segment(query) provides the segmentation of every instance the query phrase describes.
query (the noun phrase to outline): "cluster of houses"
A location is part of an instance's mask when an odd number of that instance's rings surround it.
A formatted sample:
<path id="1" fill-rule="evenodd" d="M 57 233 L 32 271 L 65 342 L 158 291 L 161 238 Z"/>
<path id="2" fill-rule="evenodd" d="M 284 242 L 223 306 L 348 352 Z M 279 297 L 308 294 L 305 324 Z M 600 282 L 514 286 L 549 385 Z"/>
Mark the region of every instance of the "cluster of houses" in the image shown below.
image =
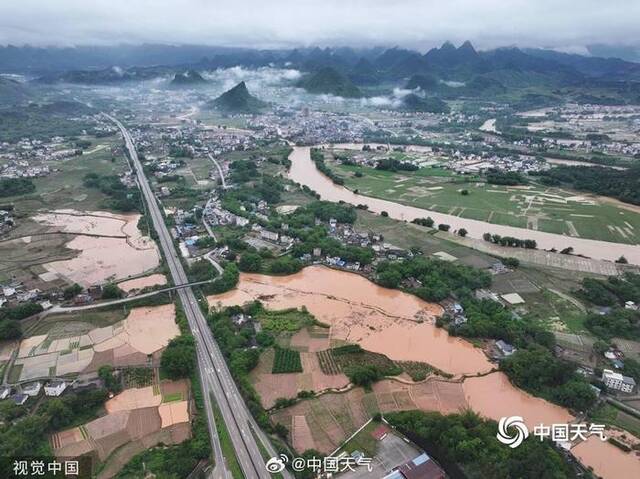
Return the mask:
<path id="1" fill-rule="evenodd" d="M 5 306 L 11 306 L 28 302 L 33 302 L 41 300 L 40 304 L 46 309 L 51 306 L 50 302 L 42 298 L 42 291 L 36 288 L 32 289 L 26 289 L 22 283 L 13 281 L 0 286 L 0 307 Z"/>
<path id="2" fill-rule="evenodd" d="M 245 217 L 234 214 L 223 208 L 220 200 L 214 197 L 214 198 L 209 199 L 204 208 L 203 213 L 203 219 L 208 225 L 213 226 L 221 225 L 223 226 L 228 225 L 242 227 L 249 224 L 249 220 Z"/>
<path id="3" fill-rule="evenodd" d="M 25 138 L 16 143 L 0 142 L 0 161 L 4 160 L 0 166 L 0 178 L 31 178 L 47 176 L 51 173 L 50 166 L 44 163 L 47 161 L 55 161 L 83 154 L 82 150 L 75 148 L 64 148 L 64 138 L 60 137 L 54 137 L 46 142 L 41 140 Z"/>
<path id="4" fill-rule="evenodd" d="M 33 165 L 27 160 L 12 160 L 0 167 L 0 178 L 5 178 L 9 179 L 14 178 L 30 178 L 43 177 L 50 174 L 50 169 L 49 165 Z"/>
<path id="5" fill-rule="evenodd" d="M 53 379 L 44 384 L 40 381 L 36 381 L 15 386 L 5 385 L 0 386 L 0 400 L 11 400 L 18 405 L 24 405 L 29 398 L 38 396 L 43 389 L 45 396 L 54 397 L 60 396 L 71 383 L 62 379 Z"/>
<path id="6" fill-rule="evenodd" d="M 253 121 L 252 126 L 258 128 L 277 133 L 299 144 L 317 144 L 332 143 L 361 142 L 365 131 L 371 128 L 370 124 L 361 117 L 349 115 L 343 115 L 326 111 L 313 111 L 307 108 L 297 109 L 286 107 L 275 108 L 274 115 L 262 115 Z"/>
<path id="7" fill-rule="evenodd" d="M 512 155 L 504 156 L 484 154 L 472 154 L 456 151 L 452 153 L 451 159 L 445 166 L 459 174 L 479 174 L 490 169 L 496 169 L 508 172 L 521 172 L 525 173 L 541 171 L 550 168 L 547 163 L 529 155 Z"/>

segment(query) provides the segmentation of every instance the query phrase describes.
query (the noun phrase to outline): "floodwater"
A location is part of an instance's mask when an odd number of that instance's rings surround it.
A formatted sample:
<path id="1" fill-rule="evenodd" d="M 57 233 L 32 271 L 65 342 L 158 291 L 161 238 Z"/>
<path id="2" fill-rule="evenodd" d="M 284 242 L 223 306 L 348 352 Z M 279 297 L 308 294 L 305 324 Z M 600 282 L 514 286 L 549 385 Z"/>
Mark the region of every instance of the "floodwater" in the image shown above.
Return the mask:
<path id="1" fill-rule="evenodd" d="M 573 416 L 566 410 L 548 402 L 543 399 L 532 396 L 512 385 L 507 376 L 501 372 L 496 372 L 485 376 L 465 379 L 463 386 L 465 397 L 470 408 L 482 415 L 497 421 L 503 416 L 521 416 L 530 430 L 535 426 L 542 423 L 548 425 L 560 423 L 564 424 L 573 420 Z"/>
<path id="2" fill-rule="evenodd" d="M 353 205 L 366 204 L 370 212 L 379 213 L 386 211 L 390 217 L 400 220 L 410 221 L 416 218 L 423 218 L 429 216 L 434 219 L 436 224 L 442 223 L 450 225 L 452 232 L 464 227 L 471 238 L 481 239 L 486 232 L 525 239 L 532 239 L 537 242 L 538 248 L 549 250 L 553 248 L 560 250 L 572 246 L 575 253 L 593 258 L 614 261 L 622 255 L 632 264 L 640 264 L 640 246 L 579 238 L 496 224 L 450 215 L 406 205 L 402 205 L 391 201 L 356 194 L 342 186 L 336 185 L 328 178 L 319 172 L 310 157 L 310 147 L 295 147 L 289 158 L 292 163 L 289 175 L 290 179 L 319 193 L 322 199 L 335 202 L 343 201 Z"/>
<path id="3" fill-rule="evenodd" d="M 450 337 L 446 331 L 435 327 L 434 320 L 443 312 L 439 305 L 425 302 L 412 295 L 378 286 L 359 275 L 319 266 L 311 266 L 294 275 L 286 276 L 271 276 L 252 274 L 242 274 L 238 288 L 227 293 L 208 297 L 210 306 L 241 304 L 258 298 L 270 309 L 300 308 L 304 306 L 321 322 L 331 326 L 330 339 L 360 344 L 364 349 L 384 354 L 395 360 L 426 362 L 441 370 L 455 375 L 484 373 L 490 371 L 493 367 L 481 350 L 459 338 Z"/>
<path id="4" fill-rule="evenodd" d="M 634 456 L 634 452 L 626 453 L 610 443 L 601 441 L 597 436 L 590 436 L 588 439 L 573 447 L 571 451 L 582 463 L 593 468 L 594 473 L 606 479 L 636 478 L 640 477 L 640 458 Z"/>
<path id="5" fill-rule="evenodd" d="M 150 238 L 143 236 L 137 227 L 139 214 L 119 215 L 103 212 L 76 212 L 72 210 L 62 210 L 34 216 L 34 220 L 48 225 L 58 231 L 78 234 L 66 244 L 67 248 L 79 251 L 78 255 L 72 259 L 52 262 L 44 265 L 46 269 L 65 277 L 71 281 L 86 286 L 103 283 L 111 279 L 120 280 L 154 269 L 160 264 L 160 256 L 157 246 Z"/>
<path id="6" fill-rule="evenodd" d="M 522 416 L 530 430 L 541 423 L 547 425 L 569 423 L 575 419 L 567 410 L 514 387 L 502 372 L 490 372 L 493 367 L 481 350 L 459 338 L 449 337 L 447 332 L 434 326 L 433 319 L 443 311 L 438 305 L 425 302 L 409 294 L 380 287 L 359 275 L 320 266 L 310 266 L 291 276 L 272 276 L 242 273 L 237 288 L 224 294 L 207 297 L 212 307 L 242 304 L 257 299 L 270 309 L 300 308 L 304 306 L 320 321 L 330 326 L 330 339 L 360 344 L 364 349 L 384 354 L 395 360 L 423 361 L 454 375 L 471 375 L 489 373 L 482 376 L 465 378 L 462 384 L 464 400 L 469 407 L 483 416 L 497 421 L 504 416 Z M 605 478 L 640 477 L 640 460 L 607 443 L 592 439 L 576 446 L 574 452 L 585 465 L 593 467 L 596 473 Z"/>

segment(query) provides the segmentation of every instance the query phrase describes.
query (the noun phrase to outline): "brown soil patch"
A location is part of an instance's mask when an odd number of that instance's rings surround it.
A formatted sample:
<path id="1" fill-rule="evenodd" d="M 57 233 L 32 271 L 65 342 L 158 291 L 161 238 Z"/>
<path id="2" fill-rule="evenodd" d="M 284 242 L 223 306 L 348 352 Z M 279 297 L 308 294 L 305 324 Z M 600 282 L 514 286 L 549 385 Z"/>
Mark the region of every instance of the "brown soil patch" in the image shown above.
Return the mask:
<path id="1" fill-rule="evenodd" d="M 328 389 L 341 389 L 349 384 L 349 380 L 344 374 L 328 375 L 323 373 L 320 368 L 316 353 L 305 352 L 301 353 L 301 360 L 303 368 L 303 373 L 293 373 L 275 374 L 271 373 L 273 364 L 274 356 L 273 350 L 269 350 L 262 354 L 258 365 L 251 373 L 252 382 L 258 393 L 265 408 L 272 408 L 278 398 L 295 398 L 300 391 L 312 391 L 319 392 Z"/>
<path id="2" fill-rule="evenodd" d="M 134 290 L 138 290 L 153 286 L 162 286 L 167 284 L 167 277 L 163 274 L 152 274 L 150 275 L 125 281 L 118 283 L 118 287 L 124 291 L 129 292 Z"/>
<path id="3" fill-rule="evenodd" d="M 163 395 L 154 393 L 154 385 L 141 388 L 132 388 L 124 390 L 105 403 L 105 410 L 110 414 L 120 411 L 127 411 L 136 409 L 157 406 L 161 405 Z"/>
<path id="4" fill-rule="evenodd" d="M 162 428 L 164 428 L 175 424 L 189 422 L 188 402 L 183 400 L 184 401 L 177 401 L 161 404 L 158 409 L 161 418 Z"/>
<path id="5" fill-rule="evenodd" d="M 314 447 L 313 437 L 312 436 L 311 431 L 307 422 L 305 416 L 292 416 L 292 425 L 291 429 L 292 433 L 292 445 L 296 451 L 305 451 Z"/>
<path id="6" fill-rule="evenodd" d="M 162 404 L 160 390 L 156 387 L 157 394 L 152 386 L 147 387 L 127 389 L 105 403 L 106 415 L 96 419 L 78 428 L 74 428 L 52 435 L 50 440 L 54 454 L 58 457 L 75 457 L 87 453 L 96 453 L 101 461 L 109 460 L 100 476 L 106 478 L 113 477 L 134 454 L 159 443 L 170 444 L 180 443 L 191 436 L 188 400 Z M 187 398 L 188 381 L 180 381 L 175 384 L 171 382 L 162 383 L 161 388 L 170 393 L 183 391 Z M 115 450 L 114 456 L 110 457 Z"/>

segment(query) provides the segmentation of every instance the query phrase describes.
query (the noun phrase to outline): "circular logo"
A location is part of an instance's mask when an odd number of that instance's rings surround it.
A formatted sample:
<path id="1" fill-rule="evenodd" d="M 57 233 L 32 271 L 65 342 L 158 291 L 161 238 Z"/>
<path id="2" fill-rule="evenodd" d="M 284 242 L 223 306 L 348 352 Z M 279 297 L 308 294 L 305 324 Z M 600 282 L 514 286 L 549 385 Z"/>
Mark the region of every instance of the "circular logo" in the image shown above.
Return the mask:
<path id="1" fill-rule="evenodd" d="M 518 447 L 529 435 L 528 429 L 524 422 L 522 417 L 518 416 L 512 416 L 510 417 L 502 417 L 499 421 L 498 426 L 497 439 L 502 443 L 512 448 Z M 511 434 L 514 432 L 507 429 L 514 428 L 515 430 L 515 434 Z"/>
<path id="2" fill-rule="evenodd" d="M 266 464 L 266 469 L 269 473 L 274 474 L 282 472 L 285 468 L 285 464 L 288 460 L 288 456 L 282 454 L 278 457 L 273 457 L 268 460 Z"/>

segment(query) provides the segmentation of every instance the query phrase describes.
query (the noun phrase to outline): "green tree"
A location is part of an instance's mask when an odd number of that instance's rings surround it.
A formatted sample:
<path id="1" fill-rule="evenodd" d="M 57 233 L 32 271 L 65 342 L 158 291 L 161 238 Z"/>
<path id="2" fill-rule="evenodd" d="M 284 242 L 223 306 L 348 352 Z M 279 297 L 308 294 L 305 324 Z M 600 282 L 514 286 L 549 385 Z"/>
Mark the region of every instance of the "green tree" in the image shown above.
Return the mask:
<path id="1" fill-rule="evenodd" d="M 388 288 L 398 288 L 402 280 L 402 276 L 401 273 L 395 270 L 386 270 L 378 274 L 377 278 L 377 282 L 381 285 Z"/>
<path id="2" fill-rule="evenodd" d="M 249 252 L 244 252 L 241 257 L 238 264 L 240 271 L 247 272 L 259 272 L 262 267 L 262 260 L 261 256 L 257 253 Z"/>
<path id="3" fill-rule="evenodd" d="M 113 367 L 110 365 L 102 365 L 98 370 L 98 376 L 103 382 L 106 389 L 111 392 L 116 392 L 120 391 L 121 387 L 119 382 L 114 374 Z"/>
<path id="4" fill-rule="evenodd" d="M 195 360 L 196 352 L 193 337 L 184 335 L 172 339 L 163 353 L 161 359 L 161 370 L 171 379 L 176 379 L 189 377 L 195 368 Z"/>
<path id="5" fill-rule="evenodd" d="M 63 290 L 63 295 L 64 299 L 69 300 L 73 298 L 82 292 L 83 290 L 82 286 L 76 283 L 72 285 L 67 287 Z"/>
<path id="6" fill-rule="evenodd" d="M 104 299 L 117 299 L 122 298 L 124 294 L 122 290 L 114 283 L 107 283 L 103 288 L 101 298 Z"/>
<path id="7" fill-rule="evenodd" d="M 22 335 L 21 327 L 19 322 L 14 320 L 0 320 L 0 340 L 8 340 L 21 339 Z"/>

